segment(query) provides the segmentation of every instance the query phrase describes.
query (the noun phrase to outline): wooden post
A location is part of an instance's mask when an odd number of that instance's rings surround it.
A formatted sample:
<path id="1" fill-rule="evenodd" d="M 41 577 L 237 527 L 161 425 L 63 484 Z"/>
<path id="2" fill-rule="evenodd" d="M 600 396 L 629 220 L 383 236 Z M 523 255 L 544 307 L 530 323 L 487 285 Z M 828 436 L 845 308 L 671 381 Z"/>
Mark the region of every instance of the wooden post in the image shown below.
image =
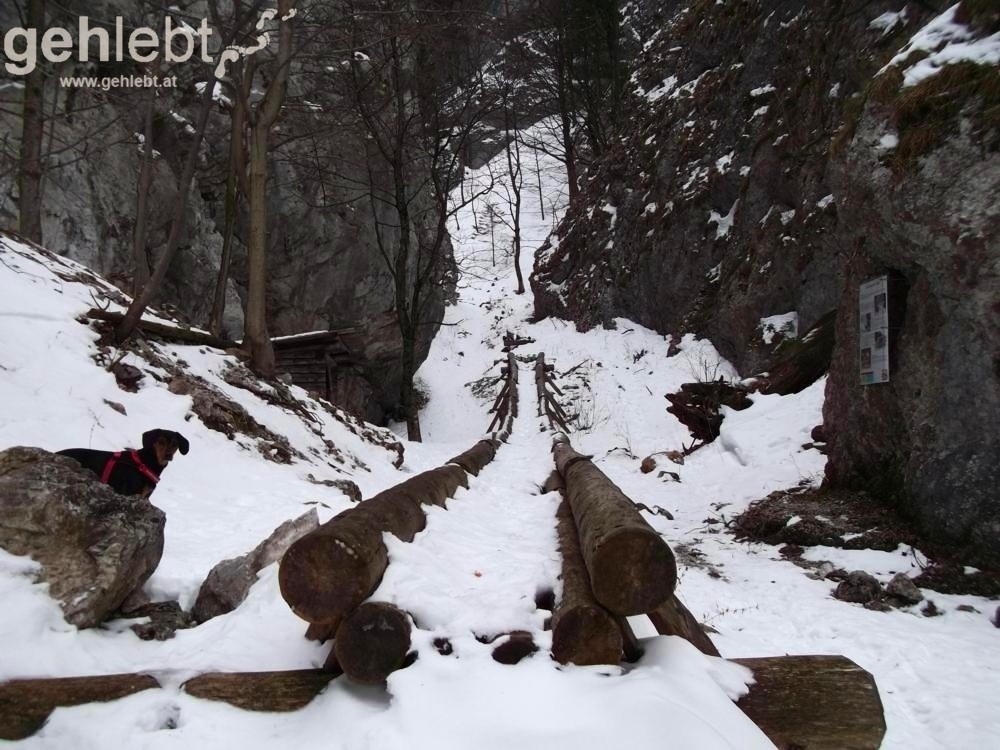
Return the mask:
<path id="1" fill-rule="evenodd" d="M 553 447 L 556 466 L 566 483 L 567 495 L 579 536 L 582 553 L 589 573 L 594 596 L 603 606 L 616 615 L 638 615 L 651 611 L 667 600 L 676 587 L 676 563 L 668 545 L 641 516 L 632 501 L 585 456 L 575 452 L 565 435 L 557 435 Z"/>
<path id="2" fill-rule="evenodd" d="M 557 529 L 562 560 L 561 577 L 563 585 L 563 596 L 554 611 L 552 622 L 552 653 L 554 658 L 562 664 L 572 663 L 578 665 L 618 664 L 622 657 L 623 643 L 622 633 L 616 621 L 594 598 L 569 504 L 564 498 L 557 511 Z"/>
<path id="3" fill-rule="evenodd" d="M 687 640 L 704 653 L 711 656 L 722 656 L 699 622 L 675 595 L 671 595 L 665 602 L 655 609 L 646 613 L 659 634 L 679 636 Z"/>
<path id="4" fill-rule="evenodd" d="M 381 683 L 394 671 L 402 666 L 410 650 L 411 640 L 411 619 L 408 614 L 394 605 L 383 602 L 366 602 L 357 608 L 344 622 L 338 630 L 334 645 L 334 651 L 338 663 L 348 677 L 359 682 L 371 684 Z"/>

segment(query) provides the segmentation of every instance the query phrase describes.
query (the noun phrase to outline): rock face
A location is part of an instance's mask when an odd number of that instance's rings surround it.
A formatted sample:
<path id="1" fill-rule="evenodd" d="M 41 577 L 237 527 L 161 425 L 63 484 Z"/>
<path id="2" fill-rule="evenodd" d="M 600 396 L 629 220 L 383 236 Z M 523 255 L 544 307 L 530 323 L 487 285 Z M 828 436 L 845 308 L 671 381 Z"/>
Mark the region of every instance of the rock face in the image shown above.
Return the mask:
<path id="1" fill-rule="evenodd" d="M 835 5 L 774 0 L 684 3 L 652 0 L 638 4 L 634 22 L 647 43 L 632 72 L 636 90 L 625 104 L 628 125 L 613 151 L 593 165 L 576 204 L 538 255 L 532 280 L 538 316 L 561 315 L 584 329 L 624 316 L 664 333 L 693 332 L 706 336 L 747 375 L 763 369 L 772 352 L 760 345 L 760 319 L 795 312 L 802 331 L 826 317 L 834 322 L 824 418 L 829 451 L 828 486 L 864 490 L 916 521 L 926 536 L 957 546 L 989 564 L 1000 555 L 999 433 L 994 420 L 1000 409 L 1000 304 L 1000 125 L 996 117 L 997 67 L 966 63 L 948 65 L 923 83 L 904 87 L 906 63 L 887 65 L 935 15 L 926 7 L 854 0 Z M 889 384 L 860 386 L 858 286 L 883 273 L 898 280 Z M 962 2 L 953 18 L 979 37 L 998 31 L 997 14 L 981 3 Z"/>
<path id="2" fill-rule="evenodd" d="M 146 500 L 117 494 L 74 461 L 37 448 L 17 447 L 0 452 L 0 546 L 15 555 L 29 555 L 43 566 L 40 579 L 48 583 L 50 594 L 61 603 L 67 621 L 81 628 L 97 626 L 153 573 L 162 555 L 165 514 Z"/>
<path id="3" fill-rule="evenodd" d="M 253 550 L 242 556 L 222 561 L 213 568 L 200 588 L 192 614 L 195 621 L 202 623 L 212 618 L 232 611 L 244 601 L 260 570 L 279 559 L 294 542 L 319 526 L 317 511 L 313 509 L 298 518 L 285 522 Z"/>

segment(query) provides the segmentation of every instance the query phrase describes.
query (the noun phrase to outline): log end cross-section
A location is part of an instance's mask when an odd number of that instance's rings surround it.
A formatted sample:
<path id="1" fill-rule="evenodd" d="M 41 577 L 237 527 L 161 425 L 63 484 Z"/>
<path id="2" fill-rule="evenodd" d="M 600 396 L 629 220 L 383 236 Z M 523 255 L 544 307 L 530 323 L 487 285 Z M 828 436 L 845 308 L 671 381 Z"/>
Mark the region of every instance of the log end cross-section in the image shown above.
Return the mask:
<path id="1" fill-rule="evenodd" d="M 279 568 L 279 585 L 283 597 L 296 615 L 311 623 L 332 623 L 348 613 L 367 597 L 380 580 L 388 563 L 387 553 L 379 530 L 366 525 L 365 519 L 350 519 L 345 516 L 336 518 L 294 543 L 284 555 Z M 339 518 L 341 523 L 334 525 Z"/>
<path id="2" fill-rule="evenodd" d="M 356 609 L 344 622 L 338 630 L 334 644 L 334 651 L 337 661 L 347 676 L 359 682 L 371 684 L 381 683 L 394 671 L 403 665 L 411 645 L 411 627 L 409 615 L 394 605 L 383 602 L 366 602 Z"/>

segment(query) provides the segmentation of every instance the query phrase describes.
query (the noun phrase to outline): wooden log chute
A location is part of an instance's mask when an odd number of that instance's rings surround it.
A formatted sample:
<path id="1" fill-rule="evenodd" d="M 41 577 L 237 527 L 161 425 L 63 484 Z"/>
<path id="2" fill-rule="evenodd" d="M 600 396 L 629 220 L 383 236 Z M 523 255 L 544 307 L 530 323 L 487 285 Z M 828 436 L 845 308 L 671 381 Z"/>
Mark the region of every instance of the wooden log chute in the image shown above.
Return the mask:
<path id="1" fill-rule="evenodd" d="M 651 611 L 667 600 L 676 587 L 676 565 L 673 554 L 668 545 L 642 517 L 631 500 L 585 456 L 576 452 L 564 435 L 556 435 L 553 450 L 556 466 L 566 484 L 566 494 L 578 532 L 582 554 L 586 564 L 595 598 L 614 615 L 637 615 Z"/>

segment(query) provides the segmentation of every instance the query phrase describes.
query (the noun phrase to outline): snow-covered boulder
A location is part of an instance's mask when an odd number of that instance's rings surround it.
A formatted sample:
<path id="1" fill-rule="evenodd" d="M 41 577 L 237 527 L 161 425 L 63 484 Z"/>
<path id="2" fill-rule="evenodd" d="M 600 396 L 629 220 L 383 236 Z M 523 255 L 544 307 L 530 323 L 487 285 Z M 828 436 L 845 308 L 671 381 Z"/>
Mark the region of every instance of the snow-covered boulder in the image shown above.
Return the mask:
<path id="1" fill-rule="evenodd" d="M 97 626 L 116 610 L 131 593 L 143 585 L 156 568 L 163 552 L 165 514 L 146 499 L 118 494 L 75 461 L 38 448 L 16 447 L 0 452 L 0 547 L 15 555 L 29 555 L 43 566 L 39 578 L 48 583 L 51 596 L 60 602 L 67 621 L 81 628 Z"/>

